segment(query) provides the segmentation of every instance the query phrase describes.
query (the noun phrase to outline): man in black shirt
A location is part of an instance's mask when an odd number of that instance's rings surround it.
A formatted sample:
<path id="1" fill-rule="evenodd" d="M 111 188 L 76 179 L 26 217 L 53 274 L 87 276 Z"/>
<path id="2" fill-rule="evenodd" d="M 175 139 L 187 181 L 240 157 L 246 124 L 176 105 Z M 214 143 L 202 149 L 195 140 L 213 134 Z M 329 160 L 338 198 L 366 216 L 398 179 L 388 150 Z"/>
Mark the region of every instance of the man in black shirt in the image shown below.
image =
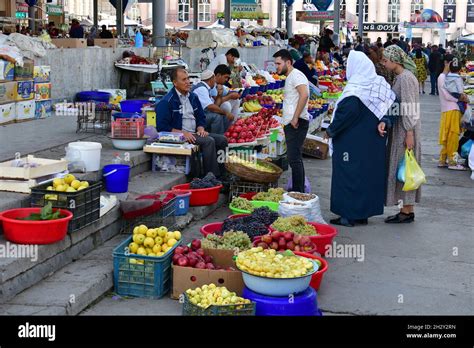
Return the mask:
<path id="1" fill-rule="evenodd" d="M 107 29 L 106 25 L 102 25 L 102 30 L 99 36 L 102 39 L 111 39 L 113 38 L 113 34 L 108 30 Z"/>
<path id="2" fill-rule="evenodd" d="M 442 56 L 438 49 L 438 46 L 434 45 L 432 47 L 432 52 L 429 57 L 429 61 L 428 66 L 430 73 L 431 87 L 431 91 L 430 95 L 439 95 L 438 87 L 437 83 L 438 77 L 440 73 L 444 67 L 442 61 Z"/>

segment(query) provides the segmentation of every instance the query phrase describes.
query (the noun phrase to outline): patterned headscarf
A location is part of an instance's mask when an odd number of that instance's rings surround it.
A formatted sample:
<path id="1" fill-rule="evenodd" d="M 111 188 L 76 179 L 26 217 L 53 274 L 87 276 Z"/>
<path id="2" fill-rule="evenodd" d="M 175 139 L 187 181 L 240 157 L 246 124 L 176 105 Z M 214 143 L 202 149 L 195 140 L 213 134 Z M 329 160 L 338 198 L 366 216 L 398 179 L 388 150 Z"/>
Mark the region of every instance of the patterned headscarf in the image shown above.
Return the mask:
<path id="1" fill-rule="evenodd" d="M 386 58 L 393 62 L 397 63 L 401 65 L 406 69 L 410 71 L 415 75 L 417 70 L 416 65 L 414 62 L 399 46 L 395 45 L 391 45 L 385 49 L 383 53 Z"/>

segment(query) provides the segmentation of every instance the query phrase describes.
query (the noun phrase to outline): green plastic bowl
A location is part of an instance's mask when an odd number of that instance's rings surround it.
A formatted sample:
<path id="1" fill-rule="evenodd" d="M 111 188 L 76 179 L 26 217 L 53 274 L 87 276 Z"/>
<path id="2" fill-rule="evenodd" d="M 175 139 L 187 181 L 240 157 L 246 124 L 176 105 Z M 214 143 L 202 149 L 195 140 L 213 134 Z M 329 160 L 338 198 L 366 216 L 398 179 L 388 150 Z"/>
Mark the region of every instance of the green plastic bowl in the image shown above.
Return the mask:
<path id="1" fill-rule="evenodd" d="M 272 202 L 266 201 L 250 201 L 252 205 L 256 208 L 265 207 L 265 206 L 269 208 L 271 210 L 275 212 L 278 212 L 279 207 L 279 203 Z M 249 211 L 236 208 L 231 205 L 229 205 L 229 209 L 234 213 L 232 214 L 251 214 L 251 212 Z"/>

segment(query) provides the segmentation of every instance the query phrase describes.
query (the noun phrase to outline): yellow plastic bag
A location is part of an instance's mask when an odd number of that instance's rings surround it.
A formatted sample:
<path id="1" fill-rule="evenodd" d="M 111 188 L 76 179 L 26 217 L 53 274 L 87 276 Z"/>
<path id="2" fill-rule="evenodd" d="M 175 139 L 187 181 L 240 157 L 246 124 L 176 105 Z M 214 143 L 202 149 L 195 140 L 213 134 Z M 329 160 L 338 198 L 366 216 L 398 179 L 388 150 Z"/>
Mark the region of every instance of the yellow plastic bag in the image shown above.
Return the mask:
<path id="1" fill-rule="evenodd" d="M 426 178 L 424 173 L 421 168 L 417 162 L 412 150 L 406 150 L 405 155 L 405 183 L 402 190 L 405 191 L 417 190 L 422 184 L 426 183 Z"/>

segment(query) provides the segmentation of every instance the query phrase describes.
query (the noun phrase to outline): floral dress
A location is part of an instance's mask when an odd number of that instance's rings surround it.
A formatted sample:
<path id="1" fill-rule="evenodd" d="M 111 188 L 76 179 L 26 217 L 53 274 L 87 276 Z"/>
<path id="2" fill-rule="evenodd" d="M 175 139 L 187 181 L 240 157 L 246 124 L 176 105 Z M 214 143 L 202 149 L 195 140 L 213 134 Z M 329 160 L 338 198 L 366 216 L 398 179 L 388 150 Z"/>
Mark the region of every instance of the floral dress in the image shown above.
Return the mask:
<path id="1" fill-rule="evenodd" d="M 425 57 L 420 57 L 422 58 L 414 58 L 413 61 L 415 62 L 417 69 L 417 77 L 416 75 L 417 80 L 421 83 L 425 82 L 427 78 L 426 59 Z"/>

